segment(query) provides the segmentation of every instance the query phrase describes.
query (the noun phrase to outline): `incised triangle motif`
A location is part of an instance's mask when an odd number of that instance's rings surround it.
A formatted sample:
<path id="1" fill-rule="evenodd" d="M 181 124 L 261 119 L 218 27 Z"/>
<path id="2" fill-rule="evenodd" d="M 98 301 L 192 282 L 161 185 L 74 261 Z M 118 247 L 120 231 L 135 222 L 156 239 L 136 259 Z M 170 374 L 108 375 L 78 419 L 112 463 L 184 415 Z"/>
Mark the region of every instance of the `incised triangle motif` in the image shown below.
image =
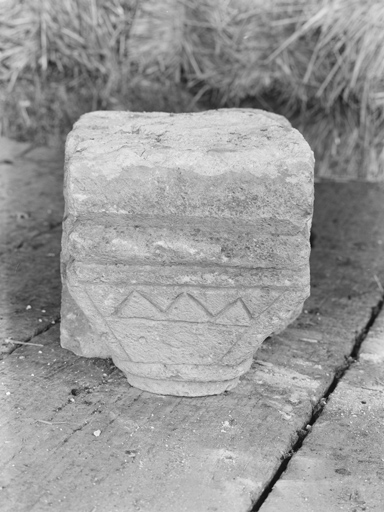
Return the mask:
<path id="1" fill-rule="evenodd" d="M 134 290 L 122 302 L 116 309 L 114 314 L 119 317 L 126 318 L 137 318 L 148 319 L 156 321 L 172 321 L 200 323 L 211 323 L 227 325 L 249 326 L 252 319 L 252 315 L 242 299 L 238 298 L 234 301 L 228 304 L 215 315 L 210 312 L 208 308 L 192 295 L 188 292 L 181 292 L 175 299 L 170 302 L 166 308 L 162 308 L 149 297 L 140 291 Z"/>

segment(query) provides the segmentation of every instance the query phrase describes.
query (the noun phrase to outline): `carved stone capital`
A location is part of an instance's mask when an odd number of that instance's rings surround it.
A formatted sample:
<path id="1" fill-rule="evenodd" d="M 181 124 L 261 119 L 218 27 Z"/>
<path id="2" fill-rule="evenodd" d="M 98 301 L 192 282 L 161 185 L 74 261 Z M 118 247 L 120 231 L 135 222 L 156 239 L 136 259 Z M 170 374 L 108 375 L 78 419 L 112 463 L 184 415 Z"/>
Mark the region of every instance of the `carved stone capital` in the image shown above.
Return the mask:
<path id="1" fill-rule="evenodd" d="M 63 291 L 61 333 L 61 345 L 80 355 L 91 357 L 111 357 L 132 385 L 155 393 L 194 396 L 220 393 L 234 387 L 242 374 L 249 369 L 255 352 L 266 337 L 285 328 L 300 312 L 304 301 L 309 296 L 309 238 L 313 205 L 313 154 L 305 140 L 283 117 L 252 109 L 225 109 L 191 114 L 100 112 L 87 114 L 80 119 L 67 139 L 65 183 L 66 210 L 62 248 L 62 269 Z"/>

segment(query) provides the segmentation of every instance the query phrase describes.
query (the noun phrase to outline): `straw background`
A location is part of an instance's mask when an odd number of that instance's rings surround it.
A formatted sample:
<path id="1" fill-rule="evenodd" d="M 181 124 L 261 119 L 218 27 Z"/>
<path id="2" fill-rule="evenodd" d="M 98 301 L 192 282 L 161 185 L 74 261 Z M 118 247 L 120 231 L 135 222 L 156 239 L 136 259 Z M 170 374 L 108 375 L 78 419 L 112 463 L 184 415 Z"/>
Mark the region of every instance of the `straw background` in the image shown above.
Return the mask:
<path id="1" fill-rule="evenodd" d="M 304 134 L 316 153 L 318 178 L 384 180 L 384 1 L 378 0 L 153 0 L 0 0 L 0 102 L 2 110 L 2 134 L 36 142 L 52 143 L 63 139 L 77 117 L 85 111 L 99 109 L 161 110 L 180 112 L 206 108 L 242 106 L 262 108 L 284 114 Z"/>

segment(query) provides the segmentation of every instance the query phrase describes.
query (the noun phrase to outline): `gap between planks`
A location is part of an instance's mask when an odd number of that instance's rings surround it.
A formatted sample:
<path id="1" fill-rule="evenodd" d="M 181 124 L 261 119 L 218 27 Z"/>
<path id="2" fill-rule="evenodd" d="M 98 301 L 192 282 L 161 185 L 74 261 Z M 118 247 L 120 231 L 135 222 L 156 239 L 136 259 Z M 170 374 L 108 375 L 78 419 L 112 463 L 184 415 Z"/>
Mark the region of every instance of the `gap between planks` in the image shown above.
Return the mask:
<path id="1" fill-rule="evenodd" d="M 11 347 L 5 353 L 1 354 L 3 357 L 7 356 L 11 354 L 16 350 L 23 345 L 37 346 L 41 346 L 40 344 L 31 342 L 33 339 L 48 331 L 53 327 L 61 322 L 61 317 L 60 315 L 56 317 L 51 321 L 43 325 L 39 328 L 35 329 L 34 333 L 22 340 L 14 340 L 11 338 L 6 338 L 5 342 L 8 345 L 14 345 Z"/>
<path id="2" fill-rule="evenodd" d="M 371 310 L 371 314 L 369 320 L 360 332 L 355 337 L 355 342 L 349 356 L 345 356 L 345 363 L 338 368 L 331 383 L 323 395 L 314 406 L 310 421 L 305 424 L 302 429 L 297 432 L 298 436 L 297 440 L 292 446 L 286 457 L 282 462 L 258 499 L 253 506 L 250 512 L 258 512 L 272 491 L 275 485 L 280 479 L 287 469 L 290 462 L 294 455 L 299 452 L 305 439 L 311 431 L 312 427 L 317 421 L 322 414 L 328 400 L 337 387 L 340 382 L 351 367 L 358 359 L 360 349 L 376 319 L 382 310 L 384 303 L 384 292 L 381 298 L 375 306 Z"/>

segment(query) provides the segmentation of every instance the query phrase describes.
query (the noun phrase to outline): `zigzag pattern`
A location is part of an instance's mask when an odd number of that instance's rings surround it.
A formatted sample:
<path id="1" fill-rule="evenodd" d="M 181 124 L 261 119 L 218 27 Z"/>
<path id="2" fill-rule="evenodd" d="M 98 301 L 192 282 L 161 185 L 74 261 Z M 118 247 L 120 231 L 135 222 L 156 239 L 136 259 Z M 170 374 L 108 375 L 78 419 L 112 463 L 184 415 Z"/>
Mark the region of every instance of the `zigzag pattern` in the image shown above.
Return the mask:
<path id="1" fill-rule="evenodd" d="M 246 327 L 250 325 L 252 319 L 252 315 L 242 299 L 238 298 L 224 307 L 215 315 L 210 312 L 208 308 L 191 294 L 186 292 L 180 293 L 166 308 L 162 308 L 149 297 L 144 294 L 140 291 L 134 290 L 122 302 L 115 310 L 115 315 L 125 318 L 137 318 L 148 319 L 156 321 L 165 321 L 203 323 L 212 323 L 226 325 L 233 325 Z"/>

